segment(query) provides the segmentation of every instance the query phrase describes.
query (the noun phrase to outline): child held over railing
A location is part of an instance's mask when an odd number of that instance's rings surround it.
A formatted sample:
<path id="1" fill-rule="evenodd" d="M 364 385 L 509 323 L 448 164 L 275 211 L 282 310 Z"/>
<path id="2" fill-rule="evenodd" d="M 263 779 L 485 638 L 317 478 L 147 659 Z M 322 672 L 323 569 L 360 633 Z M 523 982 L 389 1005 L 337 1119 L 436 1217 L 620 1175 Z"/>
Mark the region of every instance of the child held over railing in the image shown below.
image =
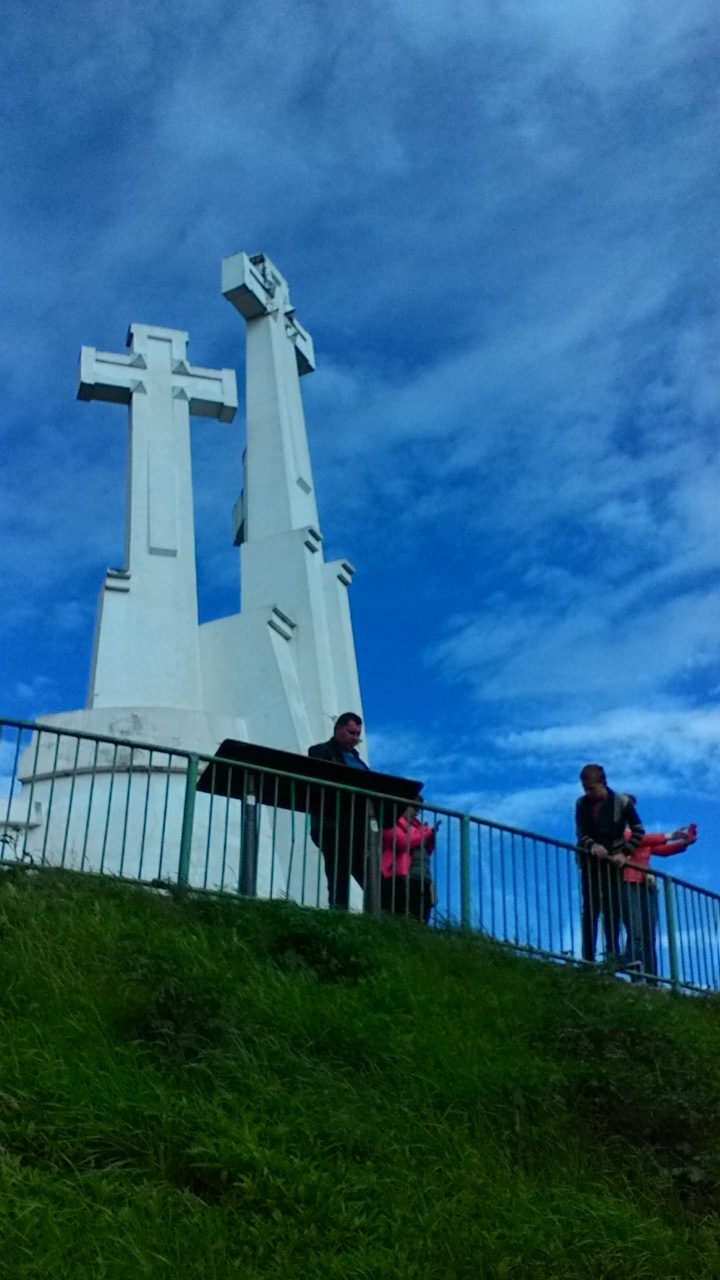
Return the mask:
<path id="1" fill-rule="evenodd" d="M 656 881 L 650 870 L 650 858 L 654 855 L 666 857 L 683 851 L 697 839 L 697 824 L 691 823 L 670 833 L 646 832 L 634 853 L 622 866 L 621 915 L 626 934 L 624 966 L 649 977 L 656 977 L 658 973 L 656 938 L 658 913 Z"/>

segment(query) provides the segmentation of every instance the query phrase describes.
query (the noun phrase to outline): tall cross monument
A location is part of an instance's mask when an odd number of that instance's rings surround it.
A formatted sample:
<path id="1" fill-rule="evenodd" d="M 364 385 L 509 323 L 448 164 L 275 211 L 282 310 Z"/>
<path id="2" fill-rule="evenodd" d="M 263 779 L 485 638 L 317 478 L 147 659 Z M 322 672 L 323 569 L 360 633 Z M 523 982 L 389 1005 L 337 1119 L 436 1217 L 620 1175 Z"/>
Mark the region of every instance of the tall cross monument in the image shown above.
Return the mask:
<path id="1" fill-rule="evenodd" d="M 312 339 L 296 318 L 285 279 L 267 256 L 239 253 L 223 260 L 222 293 L 246 320 L 246 442 L 243 490 L 233 512 L 233 535 L 241 556 L 241 613 L 201 626 L 201 657 L 207 710 L 232 705 L 246 721 L 250 738 L 264 744 L 304 752 L 310 743 L 331 735 L 333 719 L 343 710 L 361 711 L 360 691 L 347 592 L 354 570 L 345 559 L 325 563 L 299 381 L 316 367 Z"/>
<path id="2" fill-rule="evenodd" d="M 129 354 L 101 353 L 87 346 L 81 349 L 79 399 L 117 402 L 129 405 L 130 430 L 124 567 L 107 571 L 99 603 L 88 701 L 90 707 L 149 706 L 196 710 L 202 709 L 189 423 L 191 414 L 232 422 L 238 405 L 234 371 L 197 368 L 187 362 L 187 332 L 133 324 L 128 333 Z"/>

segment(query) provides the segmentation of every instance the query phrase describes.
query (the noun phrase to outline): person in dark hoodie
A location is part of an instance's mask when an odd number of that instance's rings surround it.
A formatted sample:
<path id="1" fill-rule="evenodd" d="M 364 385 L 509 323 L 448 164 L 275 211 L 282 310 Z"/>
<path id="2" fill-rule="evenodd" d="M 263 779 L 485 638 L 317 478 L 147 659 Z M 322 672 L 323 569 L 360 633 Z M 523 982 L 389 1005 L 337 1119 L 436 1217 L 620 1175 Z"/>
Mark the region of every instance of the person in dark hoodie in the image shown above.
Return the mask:
<path id="1" fill-rule="evenodd" d="M 575 816 L 582 898 L 582 953 L 585 960 L 594 961 L 599 917 L 603 919 L 606 959 L 610 961 L 620 956 L 620 928 L 622 917 L 621 894 L 622 868 L 627 859 L 631 860 L 645 833 L 632 797 L 615 791 L 608 786 L 604 768 L 597 763 L 589 763 L 579 772 L 584 794 L 576 801 Z"/>
<path id="2" fill-rule="evenodd" d="M 362 888 L 364 881 L 364 866 L 366 842 L 366 805 L 357 802 L 353 794 L 324 788 L 318 806 L 311 814 L 310 831 L 311 839 L 323 854 L 328 886 L 328 900 L 331 907 L 348 908 L 351 875 Z M 362 732 L 362 718 L 355 713 L 346 711 L 335 720 L 333 735 L 328 741 L 311 746 L 307 752 L 310 757 L 364 771 L 368 768 L 356 749 Z"/>

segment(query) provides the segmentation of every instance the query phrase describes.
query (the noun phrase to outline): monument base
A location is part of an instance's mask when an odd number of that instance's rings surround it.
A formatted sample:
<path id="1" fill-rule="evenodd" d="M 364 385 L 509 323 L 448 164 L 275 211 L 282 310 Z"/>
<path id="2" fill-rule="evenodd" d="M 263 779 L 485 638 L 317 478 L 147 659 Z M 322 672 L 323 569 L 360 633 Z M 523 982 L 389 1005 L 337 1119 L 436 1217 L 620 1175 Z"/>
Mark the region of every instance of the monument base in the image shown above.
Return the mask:
<path id="1" fill-rule="evenodd" d="M 13 801 L 16 857 L 36 863 L 91 871 L 147 881 L 177 882 L 187 787 L 187 756 L 174 751 L 212 756 L 225 738 L 246 736 L 245 721 L 234 717 L 151 707 L 86 709 L 42 717 L 19 762 L 18 774 L 23 790 Z M 257 896 L 280 897 L 318 906 L 326 904 L 325 885 L 318 853 L 310 841 L 304 817 L 264 809 L 260 815 Z M 194 813 L 187 882 L 195 887 L 238 892 L 240 881 L 243 801 L 228 796 L 196 794 L 193 786 Z"/>

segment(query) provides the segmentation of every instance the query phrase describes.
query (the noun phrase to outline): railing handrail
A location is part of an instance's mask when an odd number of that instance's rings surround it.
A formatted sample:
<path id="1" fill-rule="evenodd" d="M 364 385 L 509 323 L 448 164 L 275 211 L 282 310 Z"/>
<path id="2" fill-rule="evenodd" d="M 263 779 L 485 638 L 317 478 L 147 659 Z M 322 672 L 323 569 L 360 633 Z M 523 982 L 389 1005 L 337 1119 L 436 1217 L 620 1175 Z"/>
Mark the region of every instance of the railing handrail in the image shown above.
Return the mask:
<path id="1" fill-rule="evenodd" d="M 394 804 L 409 805 L 408 797 L 399 797 L 362 788 L 361 793 L 351 780 L 346 783 L 329 781 L 264 765 L 249 764 L 216 755 L 211 755 L 184 748 L 95 733 L 83 730 L 44 723 L 41 719 L 30 721 L 0 716 L 0 732 L 5 726 L 32 733 L 41 732 L 119 747 L 193 761 L 224 765 L 308 785 L 321 786 Z M 424 800 L 417 809 L 431 811 L 445 817 L 463 819 L 493 830 L 536 841 L 577 854 L 579 850 L 577 844 L 541 833 L 499 822 L 482 816 Z M 645 866 L 628 861 L 627 865 L 652 875 L 656 878 L 702 894 L 720 902 L 720 893 L 708 888 L 680 878 L 653 866 L 651 871 Z"/>
<path id="2" fill-rule="evenodd" d="M 160 753 L 170 756 L 226 765 L 310 784 L 327 786 L 350 793 L 357 793 L 358 788 L 351 783 L 332 782 L 298 773 L 287 772 L 267 765 L 247 764 L 221 756 L 208 754 L 174 746 L 166 746 L 139 740 L 92 733 L 88 731 L 47 724 L 40 720 L 33 722 L 0 717 L 0 728 L 7 726 L 31 732 L 43 732 L 147 752 Z M 536 840 L 575 852 L 577 845 L 541 833 L 521 828 L 446 806 L 425 801 L 418 808 L 432 810 L 444 816 L 459 818 L 467 817 L 471 821 L 493 829 Z M 374 799 L 380 799 L 394 803 L 410 804 L 407 797 L 399 797 L 383 792 L 377 792 L 362 788 L 362 794 Z"/>

